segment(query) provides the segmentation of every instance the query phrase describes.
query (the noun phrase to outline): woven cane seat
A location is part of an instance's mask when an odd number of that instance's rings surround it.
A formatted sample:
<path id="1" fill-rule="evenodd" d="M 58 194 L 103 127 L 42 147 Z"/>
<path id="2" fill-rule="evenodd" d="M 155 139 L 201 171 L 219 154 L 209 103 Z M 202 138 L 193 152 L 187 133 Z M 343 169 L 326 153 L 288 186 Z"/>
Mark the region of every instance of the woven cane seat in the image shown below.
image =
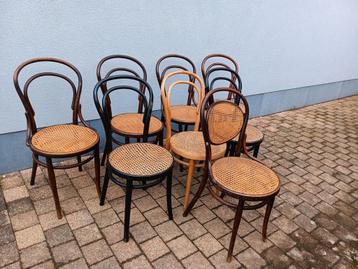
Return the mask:
<path id="1" fill-rule="evenodd" d="M 247 124 L 246 131 L 246 136 L 247 134 L 246 140 L 246 144 L 254 144 L 262 141 L 264 137 L 264 134 L 257 128 L 250 124 Z M 238 140 L 238 136 L 236 136 L 233 140 L 237 141 Z"/>
<path id="2" fill-rule="evenodd" d="M 170 109 L 171 116 L 172 120 L 178 122 L 189 123 L 194 124 L 197 118 L 197 109 L 195 106 L 183 105 L 179 105 L 175 106 L 171 106 Z"/>
<path id="3" fill-rule="evenodd" d="M 122 173 L 130 176 L 137 177 L 147 177 L 152 176 L 163 173 L 171 167 L 173 163 L 173 158 L 170 152 L 164 148 L 154 144 L 148 143 L 133 143 L 120 146 L 113 150 L 109 155 L 109 163 L 113 168 Z"/>
<path id="4" fill-rule="evenodd" d="M 224 157 L 214 162 L 212 166 L 212 175 L 215 182 L 224 188 L 237 194 L 249 197 L 262 197 L 270 195 L 274 193 L 278 190 L 280 185 L 278 176 L 271 169 L 256 161 L 239 157 Z"/>
<path id="5" fill-rule="evenodd" d="M 170 142 L 170 147 L 173 152 L 178 155 L 188 159 L 195 160 L 205 160 L 206 153 L 204 140 L 203 133 L 198 131 L 187 131 L 185 132 L 181 132 L 176 134 L 171 137 Z M 226 143 L 221 145 L 211 145 L 212 155 L 212 159 L 216 159 L 224 156 L 226 149 Z"/>
<path id="6" fill-rule="evenodd" d="M 93 130 L 84 126 L 69 124 L 63 125 L 56 125 L 44 128 L 39 131 L 32 136 L 31 141 L 31 146 L 35 151 L 49 155 L 66 155 L 78 153 L 82 152 L 91 148 L 97 144 L 99 140 L 98 134 Z"/>
<path id="7" fill-rule="evenodd" d="M 143 121 L 143 114 L 137 113 L 122 113 L 124 114 L 119 114 L 113 117 L 111 121 L 111 125 L 113 130 L 116 132 L 127 135 L 139 135 L 137 136 L 143 135 L 143 130 L 144 126 Z M 151 115 L 148 134 L 151 134 L 156 133 L 162 130 L 162 122 L 157 118 Z"/>

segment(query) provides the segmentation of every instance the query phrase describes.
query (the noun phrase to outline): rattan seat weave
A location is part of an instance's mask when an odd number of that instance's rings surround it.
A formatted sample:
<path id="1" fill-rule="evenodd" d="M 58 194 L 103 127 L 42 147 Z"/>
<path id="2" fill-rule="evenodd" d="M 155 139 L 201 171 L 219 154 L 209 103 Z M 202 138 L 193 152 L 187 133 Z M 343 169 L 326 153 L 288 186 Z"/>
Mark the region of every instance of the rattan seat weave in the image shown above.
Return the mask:
<path id="1" fill-rule="evenodd" d="M 173 121 L 185 123 L 189 123 L 194 124 L 196 120 L 197 116 L 197 109 L 195 106 L 183 105 L 177 105 L 175 106 L 171 106 L 170 109 L 171 117 Z"/>
<path id="2" fill-rule="evenodd" d="M 111 125 L 113 129 L 117 132 L 122 134 L 133 135 L 142 135 L 144 126 L 143 121 L 143 114 L 137 113 L 122 113 L 124 114 L 119 114 L 113 117 L 111 121 Z M 152 134 L 158 132 L 162 129 L 163 126 L 161 121 L 157 118 L 153 116 L 151 116 L 150 121 L 149 130 L 148 134 Z"/>
<path id="3" fill-rule="evenodd" d="M 270 195 L 276 192 L 279 188 L 279 180 L 274 171 L 262 164 L 256 161 L 240 157 L 224 157 L 214 162 L 212 166 L 212 173 L 214 181 L 226 189 L 235 193 L 248 197 L 261 197 Z"/>
<path id="4" fill-rule="evenodd" d="M 206 153 L 204 140 L 203 133 L 199 131 L 187 131 L 185 132 L 177 133 L 171 137 L 170 142 L 171 150 L 176 154 L 185 158 L 193 160 L 205 160 Z M 212 155 L 212 159 L 216 159 L 224 156 L 226 149 L 226 143 L 221 145 L 211 145 Z"/>
<path id="5" fill-rule="evenodd" d="M 154 144 L 148 143 L 132 143 L 130 144 L 125 144 L 116 148 L 110 153 L 109 158 L 109 164 L 115 169 L 121 173 L 131 176 L 136 177 L 140 177 L 153 176 L 162 173 L 166 171 L 172 166 L 173 162 L 173 158 L 170 152 L 164 148 Z"/>
<path id="6" fill-rule="evenodd" d="M 34 134 L 31 139 L 31 146 L 35 151 L 49 155 L 66 155 L 78 153 L 85 151 L 91 148 L 96 145 L 99 140 L 98 134 L 93 130 L 87 127 L 79 125 L 67 124 L 62 125 L 56 125 L 44 128 Z"/>
<path id="7" fill-rule="evenodd" d="M 249 144 L 253 144 L 262 141 L 264 137 L 264 135 L 258 128 L 253 126 L 254 125 L 248 124 L 247 125 L 246 132 L 245 132 L 247 136 L 246 139 L 246 143 Z M 236 136 L 233 140 L 237 141 L 238 140 L 238 136 Z"/>

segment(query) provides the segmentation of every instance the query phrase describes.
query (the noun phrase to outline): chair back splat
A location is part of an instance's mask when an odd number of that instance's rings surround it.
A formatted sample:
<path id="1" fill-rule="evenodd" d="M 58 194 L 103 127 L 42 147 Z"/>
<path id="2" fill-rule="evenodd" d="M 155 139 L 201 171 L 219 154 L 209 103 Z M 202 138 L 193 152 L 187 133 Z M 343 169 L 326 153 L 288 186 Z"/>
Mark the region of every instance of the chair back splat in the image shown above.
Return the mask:
<path id="1" fill-rule="evenodd" d="M 249 115 L 249 108 L 246 99 L 238 90 L 227 87 L 222 87 L 211 90 L 205 97 L 202 104 L 200 113 L 203 132 L 205 141 L 207 161 L 211 162 L 211 144 L 216 145 L 224 144 L 238 136 L 238 140 L 237 147 L 235 151 L 236 155 L 240 156 L 245 138 L 245 132 Z M 224 92 L 228 92 L 240 98 L 244 106 L 244 109 L 236 103 L 231 102 L 228 100 L 221 100 L 214 103 L 209 101 L 213 99 L 212 96 Z"/>

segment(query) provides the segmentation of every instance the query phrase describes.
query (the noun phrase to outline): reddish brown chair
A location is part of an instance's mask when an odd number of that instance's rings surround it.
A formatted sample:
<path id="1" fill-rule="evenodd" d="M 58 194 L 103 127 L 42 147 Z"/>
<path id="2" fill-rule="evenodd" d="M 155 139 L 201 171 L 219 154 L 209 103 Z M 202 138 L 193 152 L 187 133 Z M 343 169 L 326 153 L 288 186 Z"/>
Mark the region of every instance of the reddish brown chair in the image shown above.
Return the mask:
<path id="1" fill-rule="evenodd" d="M 206 150 L 206 154 L 204 175 L 197 192 L 187 208 L 183 211 L 186 217 L 201 195 L 205 187 L 207 186 L 211 194 L 219 201 L 235 209 L 236 211 L 227 260 L 231 261 L 234 245 L 238 230 L 243 210 L 250 210 L 257 209 L 266 205 L 266 211 L 263 225 L 262 234 L 263 240 L 266 240 L 267 234 L 267 226 L 275 197 L 278 193 L 280 189 L 280 184 L 278 176 L 269 168 L 247 153 L 245 139 L 245 134 L 249 113 L 248 103 L 238 90 L 228 87 L 223 87 L 212 89 L 204 98 L 201 108 L 201 121 L 205 143 Z M 234 156 L 224 157 L 215 160 L 212 158 L 213 154 L 213 147 L 225 144 L 238 135 L 239 138 Z M 243 104 L 244 110 L 239 106 L 238 102 L 233 102 L 229 100 L 221 100 L 212 102 L 214 93 L 230 93 L 234 96 L 237 96 Z M 237 203 L 232 203 L 232 198 L 237 199 Z"/>
<path id="2" fill-rule="evenodd" d="M 30 184 L 34 186 L 35 182 L 36 172 L 38 165 L 46 167 L 48 172 L 49 183 L 53 194 L 58 218 L 62 219 L 62 214 L 57 189 L 54 169 L 65 169 L 77 167 L 82 171 L 82 165 L 88 162 L 94 158 L 95 168 L 95 182 L 98 194 L 100 196 L 100 174 L 99 151 L 99 136 L 95 130 L 89 127 L 83 118 L 81 112 L 80 98 L 82 87 L 82 78 L 80 73 L 76 67 L 69 63 L 63 60 L 54 58 L 35 58 L 22 63 L 16 70 L 13 77 L 15 88 L 25 109 L 25 114 L 27 122 L 27 139 L 26 143 L 32 151 L 33 155 L 33 164 Z M 64 80 L 72 91 L 72 123 L 68 124 L 60 124 L 38 129 L 34 118 L 35 114 L 28 95 L 29 86 L 36 80 L 45 77 L 55 77 Z M 61 73 L 53 72 L 44 72 L 36 73 L 27 79 L 23 87 L 20 86 L 19 79 L 20 72 L 26 67 L 39 62 L 56 63 L 68 68 L 76 74 L 77 83 L 73 82 L 69 77 Z M 53 165 L 53 159 L 60 158 L 69 158 L 71 157 L 77 157 L 78 163 L 67 165 Z M 80 156 L 92 153 L 89 157 L 82 161 Z M 44 157 L 46 161 L 40 160 L 40 157 Z"/>

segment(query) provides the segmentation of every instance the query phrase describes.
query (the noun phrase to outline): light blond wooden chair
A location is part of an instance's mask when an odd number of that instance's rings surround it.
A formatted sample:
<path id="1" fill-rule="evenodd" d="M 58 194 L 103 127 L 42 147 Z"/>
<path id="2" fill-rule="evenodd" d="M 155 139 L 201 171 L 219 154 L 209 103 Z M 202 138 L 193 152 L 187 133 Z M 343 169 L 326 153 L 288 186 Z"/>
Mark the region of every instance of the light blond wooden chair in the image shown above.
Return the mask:
<path id="1" fill-rule="evenodd" d="M 161 85 L 161 96 L 165 118 L 166 130 L 166 148 L 171 151 L 174 156 L 174 160 L 178 163 L 188 167 L 188 172 L 186 182 L 184 202 L 184 209 L 188 205 L 194 168 L 203 166 L 202 162 L 204 161 L 206 156 L 204 139 L 203 134 L 199 129 L 200 119 L 200 108 L 204 94 L 204 84 L 197 74 L 187 71 L 182 71 L 180 70 L 167 74 L 164 78 Z M 193 90 L 197 95 L 196 117 L 193 131 L 185 131 L 172 135 L 171 122 L 172 122 L 171 99 L 171 93 L 177 85 L 185 85 L 192 86 Z M 212 146 L 212 158 L 217 159 L 225 155 L 226 145 Z M 189 77 L 194 78 L 194 82 L 187 80 L 176 80 L 168 86 L 168 90 L 166 90 L 166 81 L 172 77 L 179 76 L 182 75 L 186 75 Z"/>

